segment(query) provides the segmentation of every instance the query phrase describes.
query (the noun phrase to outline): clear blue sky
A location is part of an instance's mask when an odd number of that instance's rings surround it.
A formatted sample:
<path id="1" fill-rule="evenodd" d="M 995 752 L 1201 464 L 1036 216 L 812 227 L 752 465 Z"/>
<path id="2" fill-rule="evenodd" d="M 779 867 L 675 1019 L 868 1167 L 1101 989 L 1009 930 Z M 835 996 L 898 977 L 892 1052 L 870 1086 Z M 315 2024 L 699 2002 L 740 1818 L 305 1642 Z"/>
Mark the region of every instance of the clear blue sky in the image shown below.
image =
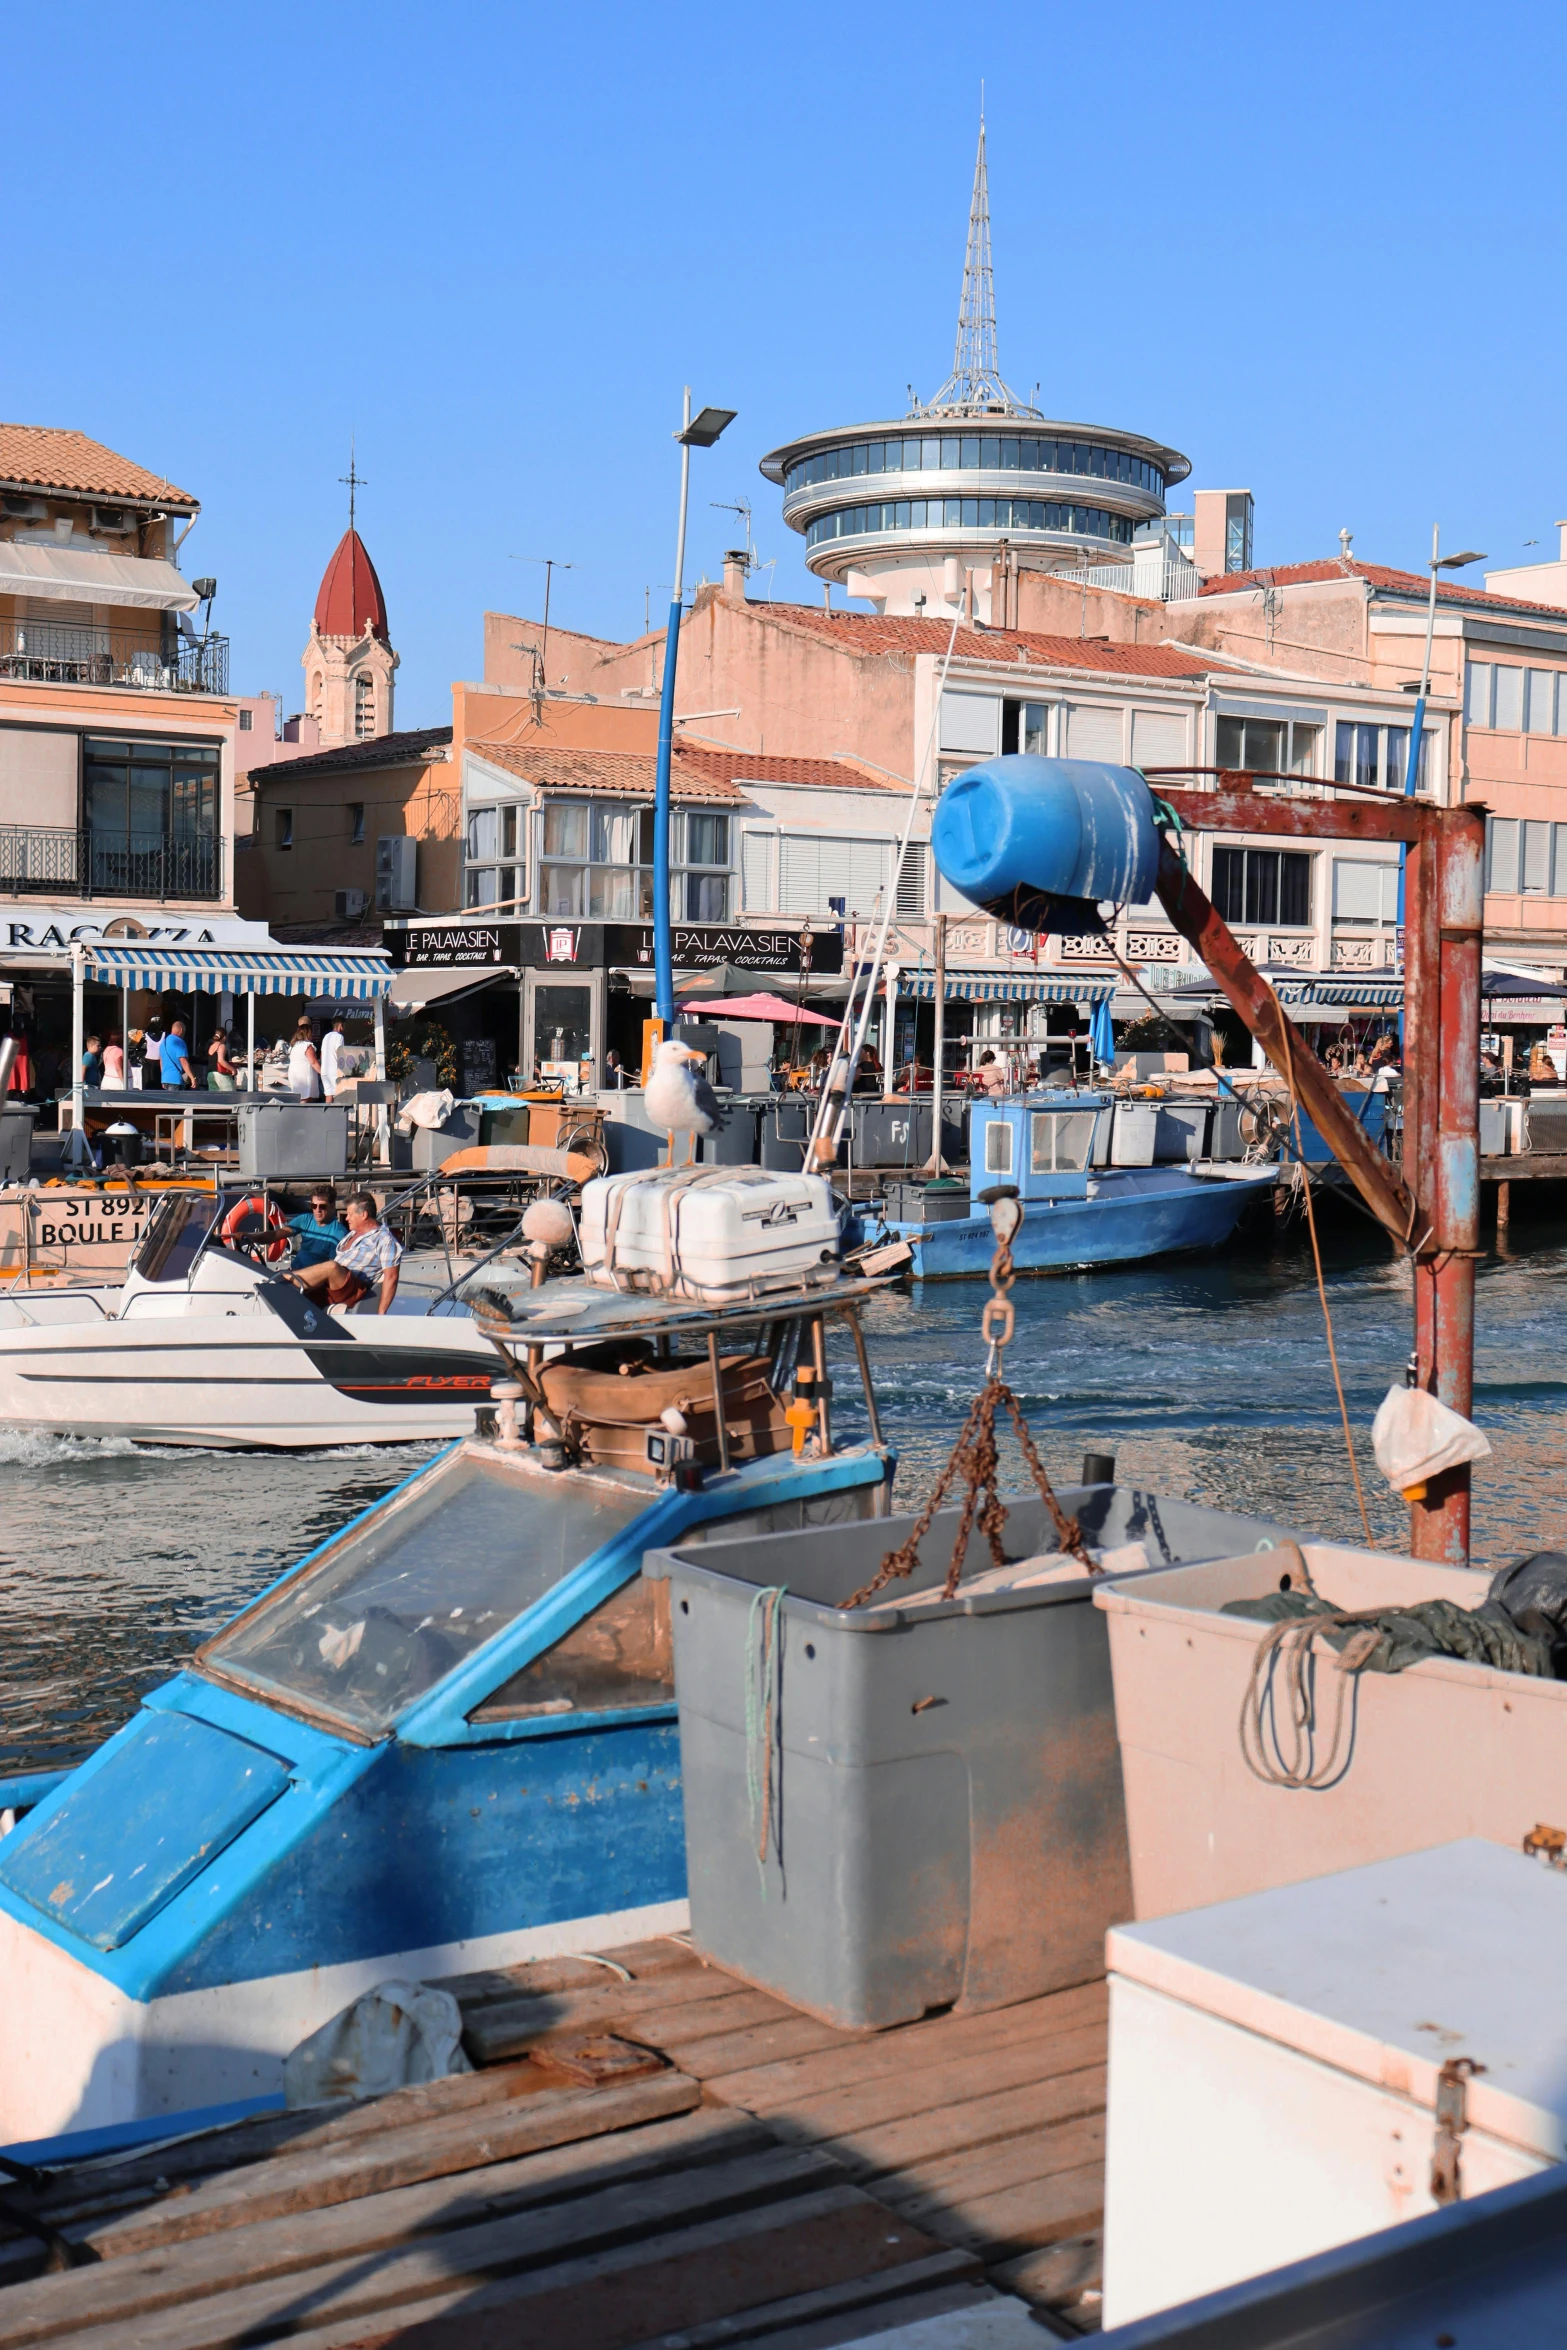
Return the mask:
<path id="1" fill-rule="evenodd" d="M 1422 563 L 1432 523 L 1501 564 L 1551 555 L 1566 502 L 1562 143 L 1567 18 L 1560 9 L 1318 0 L 1311 7 L 995 4 L 959 11 L 867 4 L 671 11 L 637 6 L 326 6 L 250 0 L 156 15 L 82 0 L 8 14 L 5 297 L 0 416 L 80 427 L 194 491 L 204 503 L 186 567 L 217 574 L 237 687 L 301 698 L 299 656 L 318 577 L 344 523 L 350 430 L 366 478 L 360 524 L 388 592 L 402 725 L 440 722 L 452 678 L 478 675 L 483 609 L 538 610 L 542 573 L 510 556 L 558 556 L 555 616 L 600 634 L 633 635 L 671 569 L 680 386 L 740 412 L 719 450 L 696 460 L 689 576 L 714 575 L 736 523 L 708 501 L 749 496 L 776 595 L 818 597 L 756 458 L 799 430 L 902 413 L 909 380 L 927 397 L 950 365 L 981 77 L 986 84 L 1002 371 L 1054 416 L 1146 430 L 1191 454 L 1196 484 L 1253 488 L 1260 562 L 1335 552 L 1341 524 L 1367 559 Z"/>

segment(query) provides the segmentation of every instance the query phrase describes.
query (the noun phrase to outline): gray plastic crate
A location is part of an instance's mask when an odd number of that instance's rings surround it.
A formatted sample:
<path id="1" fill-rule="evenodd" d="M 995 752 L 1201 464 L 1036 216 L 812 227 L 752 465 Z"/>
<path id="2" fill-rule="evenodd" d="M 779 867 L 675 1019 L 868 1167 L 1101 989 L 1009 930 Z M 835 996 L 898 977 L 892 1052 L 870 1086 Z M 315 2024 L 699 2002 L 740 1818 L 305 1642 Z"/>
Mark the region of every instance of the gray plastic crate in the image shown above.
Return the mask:
<path id="1" fill-rule="evenodd" d="M 970 1195 L 968 1184 L 944 1180 L 931 1182 L 891 1179 L 885 1185 L 886 1213 L 889 1222 L 927 1224 L 966 1218 L 970 1213 Z"/>
<path id="2" fill-rule="evenodd" d="M 1133 1913 L 1106 1627 L 1088 1576 L 1021 1592 L 965 1595 L 909 1612 L 882 1602 L 845 1614 L 837 1604 L 865 1583 L 916 1522 L 903 1518 L 649 1552 L 644 1571 L 670 1578 L 693 1944 L 725 1967 L 840 2026 L 882 2028 L 949 2004 L 970 2012 L 1036 1996 L 1102 1975 L 1105 1930 Z M 1104 1484 L 1061 1494 L 1097 1545 L 1142 1541 L 1154 1566 L 1231 1555 L 1289 1537 L 1274 1524 Z M 1021 1558 L 1054 1547 L 1053 1528 L 1037 1497 L 1011 1503 L 1006 1554 Z M 923 1542 L 911 1589 L 941 1586 L 960 1513 L 941 1512 Z M 777 1589 L 772 1738 L 762 1735 L 764 1592 Z M 755 1787 L 771 1776 L 765 1858 Z M 974 1536 L 964 1573 L 990 1566 L 983 1537 Z"/>
<path id="3" fill-rule="evenodd" d="M 237 1110 L 240 1178 L 245 1181 L 337 1178 L 346 1175 L 350 1111 L 344 1106 L 279 1098 L 240 1101 Z"/>

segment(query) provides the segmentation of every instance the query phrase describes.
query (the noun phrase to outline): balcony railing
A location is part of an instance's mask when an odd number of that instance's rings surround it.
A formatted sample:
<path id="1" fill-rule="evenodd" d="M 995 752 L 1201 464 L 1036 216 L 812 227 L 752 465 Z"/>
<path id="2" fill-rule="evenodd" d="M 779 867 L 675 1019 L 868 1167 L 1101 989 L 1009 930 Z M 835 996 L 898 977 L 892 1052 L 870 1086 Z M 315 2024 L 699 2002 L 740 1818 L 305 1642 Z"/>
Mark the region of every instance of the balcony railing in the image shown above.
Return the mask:
<path id="1" fill-rule="evenodd" d="M 158 633 L 113 628 L 72 626 L 48 621 L 17 620 L 0 623 L 0 678 L 52 684 L 65 683 L 168 692 L 227 694 L 229 673 L 229 642 L 225 636 L 211 635 L 203 639 L 165 639 Z"/>
<path id="2" fill-rule="evenodd" d="M 0 825 L 0 895 L 68 891 L 83 898 L 99 895 L 158 900 L 217 900 L 222 894 L 222 842 L 217 840 L 134 835 L 127 837 L 92 831 Z"/>

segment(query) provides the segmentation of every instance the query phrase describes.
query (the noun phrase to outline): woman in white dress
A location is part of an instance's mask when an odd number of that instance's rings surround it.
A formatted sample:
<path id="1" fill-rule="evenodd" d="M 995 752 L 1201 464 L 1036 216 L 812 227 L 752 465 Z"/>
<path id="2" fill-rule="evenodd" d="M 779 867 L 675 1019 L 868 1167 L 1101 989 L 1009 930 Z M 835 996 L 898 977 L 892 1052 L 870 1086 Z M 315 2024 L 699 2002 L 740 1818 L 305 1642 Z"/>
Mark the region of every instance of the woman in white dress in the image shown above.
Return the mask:
<path id="1" fill-rule="evenodd" d="M 288 1074 L 289 1089 L 302 1101 L 322 1099 L 322 1085 L 319 1059 L 308 1018 L 301 1018 L 290 1046 Z"/>

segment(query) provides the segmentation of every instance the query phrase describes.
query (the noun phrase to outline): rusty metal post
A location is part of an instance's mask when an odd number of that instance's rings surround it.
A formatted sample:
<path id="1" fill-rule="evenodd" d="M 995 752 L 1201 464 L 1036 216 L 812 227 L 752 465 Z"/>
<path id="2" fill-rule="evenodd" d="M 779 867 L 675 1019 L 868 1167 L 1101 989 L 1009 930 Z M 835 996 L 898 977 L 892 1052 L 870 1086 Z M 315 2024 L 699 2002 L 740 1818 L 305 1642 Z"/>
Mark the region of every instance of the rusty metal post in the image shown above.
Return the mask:
<path id="1" fill-rule="evenodd" d="M 1426 1184 L 1432 1223 L 1430 1246 L 1417 1267 L 1418 1337 L 1429 1341 L 1433 1390 L 1444 1404 L 1467 1417 L 1472 1412 L 1475 1275 L 1480 1225 L 1478 1110 L 1484 823 L 1476 810 L 1448 810 L 1434 838 L 1434 872 L 1426 870 L 1424 892 L 1435 918 L 1421 921 L 1427 952 L 1435 930 L 1435 988 L 1426 992 L 1427 1009 L 1435 1002 L 1434 1036 L 1426 1037 L 1422 1081 L 1436 1077 L 1435 1119 L 1422 1101 L 1422 1126 L 1435 1122 L 1435 1147 Z M 1413 1554 L 1455 1564 L 1469 1563 L 1471 1473 L 1467 1464 L 1432 1481 L 1410 1510 Z"/>
<path id="2" fill-rule="evenodd" d="M 1440 1073 L 1438 1033 L 1439 930 L 1437 831 L 1429 822 L 1407 849 L 1405 904 L 1405 1015 L 1402 1161 L 1405 1180 L 1429 1209 L 1432 1203 L 1432 1172 L 1436 1158 Z M 1434 1391 L 1436 1358 L 1434 1257 L 1429 1249 L 1418 1252 L 1414 1264 L 1414 1351 L 1417 1385 Z"/>
<path id="3" fill-rule="evenodd" d="M 1233 1007 L 1268 1055 L 1372 1212 L 1403 1246 L 1414 1234 L 1419 1213 L 1413 1192 L 1369 1141 L 1361 1125 L 1344 1104 L 1330 1076 L 1303 1041 L 1294 1037 L 1271 984 L 1258 972 L 1167 840 L 1162 845 L 1155 887 L 1174 927 L 1193 945 Z"/>

